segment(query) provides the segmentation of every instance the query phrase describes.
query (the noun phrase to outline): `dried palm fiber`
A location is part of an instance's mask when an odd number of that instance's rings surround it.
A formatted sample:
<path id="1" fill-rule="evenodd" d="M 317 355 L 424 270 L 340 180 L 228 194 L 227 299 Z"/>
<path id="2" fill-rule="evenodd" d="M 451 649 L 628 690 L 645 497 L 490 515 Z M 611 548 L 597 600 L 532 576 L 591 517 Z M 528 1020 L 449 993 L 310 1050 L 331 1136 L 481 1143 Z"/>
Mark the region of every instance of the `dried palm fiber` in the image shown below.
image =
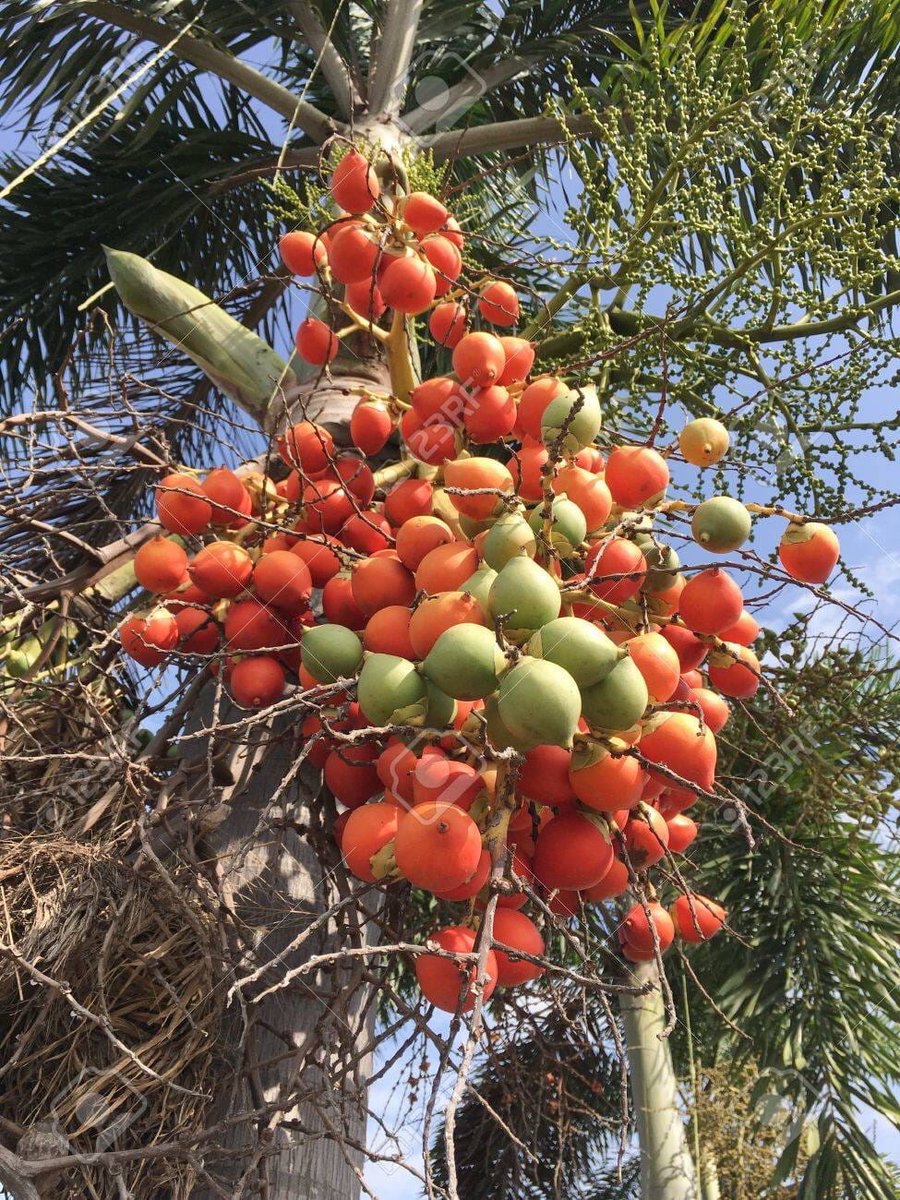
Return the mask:
<path id="1" fill-rule="evenodd" d="M 33 836 L 0 840 L 0 1117 L 5 1129 L 50 1130 L 66 1140 L 60 1144 L 75 1153 L 141 1148 L 177 1141 L 188 1128 L 203 1129 L 214 1093 L 227 977 L 217 952 L 218 935 L 214 919 L 173 865 L 168 878 L 155 869 L 137 873 L 115 845 L 78 843 L 61 837 Z M 186 1156 L 174 1153 L 145 1161 L 124 1161 L 120 1168 L 126 1194 L 108 1171 L 88 1164 L 60 1174 L 42 1196 L 119 1200 L 123 1193 L 138 1200 L 187 1199 L 196 1175 Z"/>

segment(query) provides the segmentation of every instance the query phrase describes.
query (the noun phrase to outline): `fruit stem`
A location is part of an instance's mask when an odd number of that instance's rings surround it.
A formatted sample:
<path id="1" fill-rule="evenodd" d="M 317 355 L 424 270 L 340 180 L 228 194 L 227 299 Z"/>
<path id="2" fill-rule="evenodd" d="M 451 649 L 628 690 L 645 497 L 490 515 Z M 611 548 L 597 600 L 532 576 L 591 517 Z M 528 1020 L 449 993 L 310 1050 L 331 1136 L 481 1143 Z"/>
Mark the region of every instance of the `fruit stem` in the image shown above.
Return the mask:
<path id="1" fill-rule="evenodd" d="M 402 402 L 406 403 L 415 385 L 408 339 L 407 321 L 404 313 L 394 310 L 390 331 L 384 339 L 393 394 Z"/>

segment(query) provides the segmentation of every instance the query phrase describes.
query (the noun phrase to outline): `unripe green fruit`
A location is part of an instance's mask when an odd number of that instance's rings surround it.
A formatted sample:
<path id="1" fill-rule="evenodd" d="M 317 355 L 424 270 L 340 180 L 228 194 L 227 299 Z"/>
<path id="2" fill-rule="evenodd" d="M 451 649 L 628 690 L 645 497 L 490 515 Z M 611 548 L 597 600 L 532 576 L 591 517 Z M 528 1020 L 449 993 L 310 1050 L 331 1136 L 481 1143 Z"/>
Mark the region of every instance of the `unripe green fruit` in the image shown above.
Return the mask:
<path id="1" fill-rule="evenodd" d="M 33 668 L 40 656 L 44 648 L 38 637 L 30 636 L 21 640 L 14 648 L 10 650 L 5 662 L 6 671 L 8 675 L 14 678 L 20 678 Z"/>
<path id="2" fill-rule="evenodd" d="M 394 655 L 375 653 L 367 656 L 360 673 L 357 688 L 357 699 L 362 713 L 373 725 L 386 725 L 396 723 L 410 723 L 423 717 L 426 706 L 426 683 L 409 660 Z"/>
<path id="3" fill-rule="evenodd" d="M 691 524 L 692 534 L 696 542 L 711 553 L 725 553 L 736 550 L 746 541 L 751 529 L 751 517 L 744 505 L 729 496 L 716 496 L 702 502 L 694 511 Z"/>
<path id="4" fill-rule="evenodd" d="M 482 558 L 489 567 L 498 572 L 514 557 L 524 557 L 533 558 L 536 551 L 536 539 L 533 529 L 521 514 L 516 512 L 506 512 L 498 518 L 488 532 L 482 545 Z"/>
<path id="5" fill-rule="evenodd" d="M 455 517 L 459 524 L 460 529 L 468 541 L 471 541 L 480 533 L 488 529 L 493 525 L 493 518 L 475 519 L 454 510 Z"/>
<path id="6" fill-rule="evenodd" d="M 505 724 L 499 710 L 498 699 L 496 695 L 491 695 L 485 699 L 483 712 L 488 738 L 493 748 L 498 751 L 513 749 L 520 752 L 526 752 L 534 747 L 538 743 L 531 739 L 523 739 L 515 737 Z"/>
<path id="7" fill-rule="evenodd" d="M 504 675 L 499 688 L 498 707 L 501 719 L 514 738 L 538 744 L 557 745 L 563 747 L 571 747 L 581 710 L 581 695 L 573 678 L 566 670 L 552 662 L 525 656 Z"/>
<path id="8" fill-rule="evenodd" d="M 663 591 L 673 585 L 677 577 L 681 564 L 678 554 L 671 546 L 654 543 L 651 538 L 641 535 L 637 539 L 647 564 L 647 572 L 642 587 L 645 592 L 654 592 Z"/>
<path id="9" fill-rule="evenodd" d="M 457 706 L 455 700 L 429 680 L 425 679 L 426 689 L 427 689 L 424 722 L 427 726 L 434 728 L 443 728 L 451 725 L 456 715 Z"/>
<path id="10" fill-rule="evenodd" d="M 363 646 L 356 634 L 343 626 L 330 624 L 311 627 L 301 637 L 301 660 L 305 669 L 320 683 L 331 683 L 340 678 L 349 678 L 355 675 L 362 658 Z"/>
<path id="11" fill-rule="evenodd" d="M 470 624 L 462 624 L 447 630 L 441 634 L 422 664 L 423 673 L 442 691 L 457 700 L 473 700 L 485 698 L 497 688 L 499 674 L 506 668 L 506 660 L 498 644 L 493 630 Z"/>
<path id="12" fill-rule="evenodd" d="M 647 686 L 641 673 L 629 656 L 621 660 L 600 682 L 582 690 L 582 712 L 589 724 L 608 731 L 623 731 L 632 727 L 641 717 L 649 702 Z"/>
<path id="13" fill-rule="evenodd" d="M 477 602 L 487 616 L 489 609 L 489 597 L 491 588 L 497 576 L 497 571 L 483 562 L 470 577 L 460 585 L 459 590 L 472 596 Z"/>
<path id="14" fill-rule="evenodd" d="M 564 494 L 554 499 L 552 506 L 552 519 L 550 537 L 553 548 L 563 557 L 571 557 L 587 536 L 587 525 L 584 512 Z M 528 523 L 535 533 L 542 532 L 544 522 L 542 504 L 535 507 L 530 514 Z"/>
<path id="15" fill-rule="evenodd" d="M 561 604 L 560 590 L 555 580 L 538 564 L 527 558 L 516 558 L 507 563 L 492 585 L 489 596 L 489 612 L 492 618 L 507 616 L 506 632 L 514 640 L 523 640 L 534 631 L 559 615 Z"/>
<path id="16" fill-rule="evenodd" d="M 609 673 L 625 654 L 607 635 L 589 621 L 576 617 L 558 617 L 535 632 L 526 647 L 527 653 L 536 658 L 552 662 L 566 670 L 580 687 L 590 687 Z"/>
<path id="17" fill-rule="evenodd" d="M 566 432 L 562 439 L 561 448 L 565 453 L 576 453 L 592 443 L 601 427 L 602 415 L 599 400 L 592 384 L 558 394 L 545 408 L 541 420 L 541 432 L 544 443 L 549 446 L 556 442 L 565 427 Z"/>

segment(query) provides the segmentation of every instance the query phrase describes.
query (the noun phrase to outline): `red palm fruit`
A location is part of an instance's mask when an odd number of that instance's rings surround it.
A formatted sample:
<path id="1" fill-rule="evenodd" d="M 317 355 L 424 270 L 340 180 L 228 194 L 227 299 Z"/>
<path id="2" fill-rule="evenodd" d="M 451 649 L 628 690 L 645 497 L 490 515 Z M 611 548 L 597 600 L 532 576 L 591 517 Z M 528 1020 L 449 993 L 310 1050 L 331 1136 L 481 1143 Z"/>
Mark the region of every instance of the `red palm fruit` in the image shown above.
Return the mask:
<path id="1" fill-rule="evenodd" d="M 385 515 L 392 525 L 398 528 L 414 517 L 430 515 L 433 507 L 433 486 L 427 479 L 409 478 L 398 482 L 385 496 Z"/>
<path id="2" fill-rule="evenodd" d="M 620 942 L 620 949 L 623 956 L 627 961 L 634 963 L 653 961 L 654 955 L 652 951 L 645 952 L 636 950 L 622 939 Z"/>
<path id="3" fill-rule="evenodd" d="M 294 611 L 305 608 L 308 604 L 312 588 L 312 579 L 306 563 L 289 550 L 274 550 L 258 560 L 253 575 L 253 587 L 258 597 L 265 602 L 279 608 Z"/>
<path id="4" fill-rule="evenodd" d="M 478 302 L 478 309 L 482 316 L 492 324 L 507 327 L 515 324 L 519 315 L 519 304 L 515 290 L 505 281 L 493 280 L 482 289 Z"/>
<path id="5" fill-rule="evenodd" d="M 335 167 L 330 180 L 329 189 L 336 204 L 349 213 L 363 213 L 368 211 L 379 197 L 380 187 L 377 175 L 364 156 L 355 150 L 349 150 Z"/>
<path id="6" fill-rule="evenodd" d="M 466 332 L 467 322 L 467 312 L 465 307 L 462 303 L 454 301 L 448 301 L 435 306 L 429 317 L 429 332 L 436 343 L 451 349 L 455 347 Z"/>
<path id="7" fill-rule="evenodd" d="M 423 591 L 432 596 L 440 592 L 457 590 L 475 571 L 478 564 L 477 553 L 473 547 L 463 542 L 455 542 L 437 547 L 424 556 L 416 570 L 415 579 L 417 590 Z"/>
<path id="8" fill-rule="evenodd" d="M 412 613 L 409 630 L 410 639 L 417 659 L 424 660 L 442 633 L 459 624 L 486 625 L 484 613 L 477 601 L 467 593 L 450 590 L 440 590 L 422 601 Z"/>
<path id="9" fill-rule="evenodd" d="M 664 494 L 670 478 L 667 464 L 658 451 L 646 446 L 618 446 L 613 449 L 607 459 L 605 469 L 605 480 L 615 503 L 624 508 L 637 508 L 657 502 Z"/>
<path id="10" fill-rule="evenodd" d="M 588 471 L 595 474 L 604 470 L 605 462 L 601 451 L 596 447 L 592 446 L 588 446 L 579 451 L 574 457 L 573 461 L 575 465 Z"/>
<path id="11" fill-rule="evenodd" d="M 471 878 L 478 867 L 482 848 L 481 835 L 477 825 L 467 813 L 452 803 L 428 801 L 411 809 L 400 819 L 394 843 L 394 856 L 399 870 L 413 886 L 432 891 L 446 891 L 457 887 Z"/>
<path id="12" fill-rule="evenodd" d="M 178 631 L 178 647 L 182 652 L 203 655 L 212 654 L 217 648 L 220 638 L 219 627 L 209 612 L 202 608 L 191 606 L 178 608 L 174 616 Z"/>
<path id="13" fill-rule="evenodd" d="M 295 335 L 295 347 L 300 358 L 312 365 L 323 366 L 335 358 L 338 348 L 338 342 L 329 326 L 316 317 L 307 317 L 300 324 Z"/>
<path id="14" fill-rule="evenodd" d="M 418 760 L 414 752 L 407 747 L 401 740 L 395 737 L 390 739 L 376 761 L 376 768 L 382 785 L 400 799 L 411 805 L 413 800 L 413 788 L 412 779 Z"/>
<path id="15" fill-rule="evenodd" d="M 155 494 L 157 515 L 162 526 L 171 532 L 186 535 L 201 533 L 208 525 L 212 516 L 212 509 L 200 485 L 192 477 L 182 474 L 174 473 L 166 476 L 157 486 Z"/>
<path id="16" fill-rule="evenodd" d="M 508 435 L 514 428 L 517 410 L 515 401 L 504 386 L 492 385 L 475 391 L 467 398 L 464 416 L 464 422 L 467 433 L 475 442 L 490 443 Z"/>
<path id="17" fill-rule="evenodd" d="M 405 314 L 414 315 L 424 312 L 436 297 L 437 283 L 435 273 L 430 264 L 416 257 L 407 256 L 393 259 L 380 277 L 379 284 L 382 296 L 387 306 Z"/>
<path id="18" fill-rule="evenodd" d="M 731 711 L 726 701 L 717 693 L 705 687 L 690 687 L 687 698 L 695 702 L 700 706 L 705 723 L 713 734 L 718 733 L 725 725 L 730 718 Z"/>
<path id="19" fill-rule="evenodd" d="M 284 692 L 285 680 L 284 672 L 279 662 L 273 657 L 266 655 L 244 657 L 234 665 L 228 679 L 229 691 L 235 703 L 244 708 L 258 708 L 267 707 L 280 699 Z"/>
<path id="20" fill-rule="evenodd" d="M 643 786 L 646 780 L 646 773 L 635 758 L 624 754 L 616 755 L 598 747 L 599 757 L 579 767 L 577 758 L 569 774 L 570 784 L 574 794 L 582 803 L 596 811 L 610 813 L 635 807 L 640 800 Z"/>
<path id="21" fill-rule="evenodd" d="M 353 454 L 346 453 L 336 457 L 334 464 L 334 472 L 347 491 L 355 497 L 361 507 L 368 507 L 374 496 L 376 488 L 373 474 L 368 464 Z"/>
<path id="22" fill-rule="evenodd" d="M 416 590 L 412 575 L 392 552 L 388 551 L 360 561 L 355 565 L 351 579 L 352 594 L 357 605 L 363 613 L 369 616 L 392 603 L 407 606 L 412 603 Z"/>
<path id="23" fill-rule="evenodd" d="M 472 386 L 486 386 L 496 381 L 505 368 L 506 357 L 502 343 L 494 335 L 483 332 L 475 332 L 464 335 L 453 350 L 452 359 L 453 370 L 462 383 Z"/>
<path id="24" fill-rule="evenodd" d="M 491 869 L 490 853 L 483 849 L 478 867 L 470 880 L 457 887 L 446 892 L 434 893 L 441 899 L 454 902 L 459 902 L 472 899 L 477 896 L 488 881 Z"/>
<path id="25" fill-rule="evenodd" d="M 526 752 L 520 768 L 516 788 L 518 794 L 542 804 L 557 807 L 563 807 L 572 803 L 576 795 L 572 787 L 569 776 L 572 754 L 570 750 L 552 745 L 540 745 Z"/>
<path id="26" fill-rule="evenodd" d="M 699 670 L 694 669 L 682 673 L 680 677 L 688 688 L 693 688 L 702 686 L 703 680 L 703 676 Z"/>
<path id="27" fill-rule="evenodd" d="M 443 236 L 450 240 L 461 250 L 464 248 L 464 237 L 459 224 L 455 217 L 449 216 L 447 220 L 440 230 Z"/>
<path id="28" fill-rule="evenodd" d="M 506 467 L 494 459 L 482 457 L 474 457 L 447 463 L 444 474 L 444 485 L 448 492 L 452 504 L 458 511 L 475 520 L 481 520 L 490 516 L 498 507 L 501 499 L 494 492 L 512 493 L 514 485 L 512 476 Z M 490 488 L 489 494 L 463 495 L 453 493 L 448 489 L 461 489 L 479 491 Z"/>
<path id="29" fill-rule="evenodd" d="M 438 418 L 456 426 L 462 423 L 466 401 L 466 395 L 458 382 L 448 377 L 441 376 L 420 382 L 410 393 L 410 402 L 415 413 L 421 422 L 426 422 L 431 418 Z"/>
<path id="30" fill-rule="evenodd" d="M 671 699 L 678 685 L 680 674 L 680 664 L 676 650 L 657 632 L 648 632 L 630 638 L 624 643 L 629 653 L 645 680 L 651 703 L 663 703 Z"/>
<path id="31" fill-rule="evenodd" d="M 648 723 L 642 736 L 639 748 L 644 757 L 667 768 L 676 774 L 708 791 L 713 784 L 717 754 L 715 738 L 710 729 L 702 725 L 695 715 L 685 712 L 674 712 L 659 715 Z M 668 788 L 678 784 L 651 770 L 651 776 Z"/>
<path id="32" fill-rule="evenodd" d="M 239 515 L 248 516 L 252 510 L 252 503 L 249 494 L 238 476 L 228 468 L 217 468 L 207 474 L 201 486 L 204 493 L 212 505 L 211 524 L 228 525 Z"/>
<path id="33" fill-rule="evenodd" d="M 474 985 L 477 979 L 477 967 L 474 961 L 457 962 L 450 958 L 432 954 L 421 954 L 416 957 L 415 968 L 418 983 L 426 999 L 437 1008 L 447 1012 L 470 1011 L 475 1002 Z M 462 926 L 449 926 L 430 936 L 429 941 L 436 943 L 442 950 L 457 954 L 472 954 L 477 935 L 470 929 Z M 487 1001 L 496 986 L 498 969 L 495 953 L 490 949 L 486 957 L 482 999 Z"/>
<path id="34" fill-rule="evenodd" d="M 211 598 L 198 587 L 191 582 L 187 582 L 176 589 L 168 593 L 163 597 L 167 602 L 171 601 L 174 608 L 180 605 L 206 605 Z"/>
<path id="35" fill-rule="evenodd" d="M 522 433 L 540 442 L 542 432 L 541 425 L 543 413 L 549 404 L 555 397 L 568 391 L 567 385 L 559 378 L 552 376 L 542 376 L 531 383 L 524 389 L 519 401 L 517 425 Z"/>
<path id="36" fill-rule="evenodd" d="M 840 553 L 839 540 L 830 528 L 818 522 L 790 523 L 781 538 L 778 549 L 778 556 L 784 570 L 794 579 L 811 584 L 820 584 L 825 582 L 837 563 Z"/>
<path id="37" fill-rule="evenodd" d="M 308 277 L 314 275 L 317 269 L 327 265 L 328 257 L 325 246 L 317 235 L 304 231 L 289 231 L 280 238 L 278 246 L 281 259 L 284 265 L 292 274 Z"/>
<path id="38" fill-rule="evenodd" d="M 635 815 L 626 822 L 623 831 L 625 845 L 632 867 L 636 870 L 643 870 L 657 863 L 664 857 L 668 844 L 669 831 L 665 820 L 657 810 L 642 805 Z"/>
<path id="39" fill-rule="evenodd" d="M 555 891 L 548 899 L 548 908 L 555 914 L 567 918 L 573 917 L 579 913 L 581 897 L 579 892 L 574 890 Z"/>
<path id="40" fill-rule="evenodd" d="M 707 666 L 709 681 L 713 687 L 726 696 L 741 699 L 748 699 L 756 693 L 760 684 L 760 666 L 758 658 L 750 648 L 733 643 L 726 643 L 726 651 L 714 650 L 710 655 Z"/>
<path id="41" fill-rule="evenodd" d="M 448 221 L 448 212 L 444 205 L 435 197 L 425 191 L 415 191 L 402 199 L 400 207 L 401 215 L 404 221 L 420 240 L 441 229 Z"/>
<path id="42" fill-rule="evenodd" d="M 288 645 L 296 640 L 294 633 L 284 618 L 255 599 L 250 598 L 233 602 L 229 607 L 224 620 L 224 627 L 227 649 L 231 652 L 246 652 L 260 650 L 269 650 Z"/>
<path id="43" fill-rule="evenodd" d="M 678 614 L 686 626 L 696 634 L 718 635 L 738 620 L 743 610 L 743 598 L 739 587 L 724 570 L 714 567 L 702 571 L 690 578 L 685 585 L 679 600 Z"/>
<path id="44" fill-rule="evenodd" d="M 619 858 L 614 858 L 609 870 L 600 882 L 584 890 L 582 894 L 584 899 L 593 902 L 597 902 L 624 894 L 628 890 L 629 882 L 628 869 L 625 863 Z"/>
<path id="45" fill-rule="evenodd" d="M 537 502 L 543 498 L 542 479 L 542 470 L 549 458 L 549 451 L 541 444 L 523 444 L 518 452 L 509 460 L 508 467 L 513 478 L 516 492 L 523 499 L 530 502 Z"/>
<path id="46" fill-rule="evenodd" d="M 351 808 L 357 808 L 383 789 L 374 764 L 379 752 L 377 745 L 364 743 L 356 745 L 339 745 L 331 750 L 324 767 L 324 780 L 337 801 Z"/>
<path id="47" fill-rule="evenodd" d="M 494 913 L 493 941 L 509 947 L 511 951 L 520 951 L 535 957 L 543 957 L 545 948 L 543 938 L 532 920 L 522 912 L 498 908 Z M 517 986 L 541 976 L 545 971 L 542 967 L 495 947 L 494 951 L 497 963 L 497 981 L 500 986 L 508 987 Z"/>
<path id="48" fill-rule="evenodd" d="M 646 953 L 654 950 L 654 929 L 658 942 L 659 950 L 663 952 L 672 944 L 675 936 L 675 928 L 671 917 L 664 907 L 656 901 L 647 901 L 646 908 L 641 904 L 635 904 L 624 916 L 620 926 L 620 933 L 632 948 Z"/>
<path id="49" fill-rule="evenodd" d="M 371 280 L 380 252 L 377 237 L 362 225 L 348 225 L 338 229 L 330 241 L 328 253 L 329 264 L 335 279 L 340 283 L 351 284 Z"/>
<path id="50" fill-rule="evenodd" d="M 350 422 L 350 433 L 353 444 L 365 455 L 375 455 L 382 450 L 391 434 L 393 423 L 389 409 L 381 402 L 361 401 L 354 410 Z"/>
<path id="51" fill-rule="evenodd" d="M 279 437 L 277 443 L 279 454 L 287 465 L 299 469 L 308 476 L 315 476 L 329 467 L 334 447 L 333 438 L 329 430 L 306 419 L 295 424 Z"/>
<path id="52" fill-rule="evenodd" d="M 615 604 L 620 604 L 638 593 L 646 575 L 646 561 L 637 543 L 619 537 L 613 537 L 595 544 L 586 559 L 585 570 L 589 590 L 599 598 Z"/>
<path id="53" fill-rule="evenodd" d="M 760 625 L 748 611 L 744 609 L 737 621 L 718 636 L 724 641 L 737 643 L 748 647 L 758 638 L 760 631 Z"/>
<path id="54" fill-rule="evenodd" d="M 398 604 L 385 606 L 374 613 L 369 619 L 363 632 L 363 642 L 365 649 L 375 653 L 389 654 L 408 659 L 413 660 L 416 656 L 410 640 L 409 629 L 411 614 L 408 608 Z"/>
<path id="55" fill-rule="evenodd" d="M 674 648 L 678 656 L 682 672 L 697 668 L 707 656 L 709 647 L 698 639 L 695 634 L 684 625 L 670 623 L 662 628 L 662 635 Z"/>
<path id="56" fill-rule="evenodd" d="M 469 764 L 450 759 L 442 754 L 430 754 L 418 760 L 412 776 L 413 803 L 419 805 L 428 802 L 438 802 L 456 805 L 467 812 L 484 786 L 479 771 Z"/>
<path id="57" fill-rule="evenodd" d="M 708 940 L 722 928 L 726 915 L 725 909 L 715 901 L 696 893 L 689 893 L 678 896 L 670 910 L 673 921 L 680 937 L 686 942 L 697 943 Z"/>
<path id="58" fill-rule="evenodd" d="M 358 315 L 370 321 L 377 321 L 383 314 L 387 307 L 379 287 L 368 278 L 358 282 L 346 285 L 344 297 L 346 304 Z"/>
<path id="59" fill-rule="evenodd" d="M 169 611 L 162 607 L 156 607 L 145 617 L 133 614 L 125 618 L 118 627 L 118 635 L 124 653 L 144 667 L 153 667 L 163 662 L 169 651 L 175 647 L 178 641 L 178 627 L 175 619 Z"/>
<path id="60" fill-rule="evenodd" d="M 340 539 L 346 546 L 363 554 L 372 555 L 378 551 L 389 548 L 391 537 L 391 530 L 387 520 L 376 511 L 369 510 L 359 513 L 353 513 L 340 528 Z"/>
<path id="61" fill-rule="evenodd" d="M 573 809 L 561 813 L 548 822 L 538 835 L 532 867 L 537 879 L 547 889 L 579 890 L 597 884 L 610 868 L 614 857 L 612 845 L 608 834 L 601 830 L 591 819 Z"/>
<path id="62" fill-rule="evenodd" d="M 530 857 L 526 856 L 525 847 L 517 845 L 511 854 L 508 868 L 510 880 L 514 883 L 518 880 L 532 888 L 534 882 L 534 873 L 531 866 Z M 522 908 L 528 899 L 528 894 L 523 890 L 501 894 L 498 900 L 498 909 L 515 910 Z"/>
<path id="63" fill-rule="evenodd" d="M 188 569 L 192 581 L 208 596 L 215 599 L 235 597 L 248 587 L 253 571 L 253 563 L 249 554 L 243 547 L 227 541 L 215 541 L 203 547 L 189 564 Z"/>
<path id="64" fill-rule="evenodd" d="M 696 838 L 698 834 L 698 827 L 694 821 L 681 813 L 668 817 L 666 822 L 669 830 L 669 838 L 668 847 L 671 852 L 683 853 L 686 849 Z"/>
<path id="65" fill-rule="evenodd" d="M 370 859 L 394 838 L 400 814 L 396 806 L 389 803 L 372 803 L 357 807 L 347 814 L 347 818 L 339 844 L 346 865 L 352 874 L 363 881 L 371 883 L 375 880 Z"/>
<path id="66" fill-rule="evenodd" d="M 435 272 L 436 278 L 436 296 L 445 295 L 462 270 L 462 258 L 459 250 L 453 242 L 439 235 L 427 237 L 421 244 L 421 251 Z"/>
<path id="67" fill-rule="evenodd" d="M 609 516 L 612 506 L 612 498 L 603 478 L 580 466 L 571 465 L 560 468 L 552 483 L 554 492 L 559 495 L 564 494 L 583 512 L 589 533 L 601 528 Z"/>
<path id="68" fill-rule="evenodd" d="M 521 382 L 526 379 L 533 366 L 535 355 L 535 344 L 524 338 L 512 335 L 505 335 L 498 339 L 503 347 L 505 356 L 505 364 L 502 372 L 496 381 L 499 385 L 508 385 L 515 382 Z"/>
<path id="69" fill-rule="evenodd" d="M 304 745 L 313 743 L 307 755 L 307 760 L 317 769 L 322 769 L 330 751 L 329 739 L 324 736 L 320 719 L 316 714 L 311 714 L 302 721 L 301 730 L 304 740 Z M 310 686 L 319 686 L 314 680 Z"/>
<path id="70" fill-rule="evenodd" d="M 330 623 L 342 625 L 357 632 L 363 629 L 366 623 L 366 616 L 359 608 L 353 597 L 351 579 L 349 575 L 337 574 L 326 583 L 322 591 L 322 604 L 324 615 Z"/>
<path id="71" fill-rule="evenodd" d="M 431 550 L 454 541 L 454 536 L 449 526 L 437 517 L 426 515 L 411 517 L 399 527 L 396 534 L 395 549 L 400 560 L 410 571 L 415 571 L 423 559 Z"/>
<path id="72" fill-rule="evenodd" d="M 425 423 L 420 422 L 415 413 L 407 412 L 401 423 L 401 428 L 407 448 L 413 457 L 429 466 L 439 466 L 453 458 L 458 450 L 454 427 L 443 420 L 431 418 Z"/>
<path id="73" fill-rule="evenodd" d="M 151 592 L 162 593 L 174 590 L 187 580 L 187 555 L 180 545 L 164 537 L 157 536 L 142 544 L 136 552 L 133 564 L 135 576 L 140 586 Z"/>
<path id="74" fill-rule="evenodd" d="M 320 539 L 312 538 L 302 538 L 293 545 L 290 552 L 305 562 L 310 574 L 313 587 L 322 588 L 340 569 L 340 560 L 328 542 L 333 541 L 326 536 Z"/>

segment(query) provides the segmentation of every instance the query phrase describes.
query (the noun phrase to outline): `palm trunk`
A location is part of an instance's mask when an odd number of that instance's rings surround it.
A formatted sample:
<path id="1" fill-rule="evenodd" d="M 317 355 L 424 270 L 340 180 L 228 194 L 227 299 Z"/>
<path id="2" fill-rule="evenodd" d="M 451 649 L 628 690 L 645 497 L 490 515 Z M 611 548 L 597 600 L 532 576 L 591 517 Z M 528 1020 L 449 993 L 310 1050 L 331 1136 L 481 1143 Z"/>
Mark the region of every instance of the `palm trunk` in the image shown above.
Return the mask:
<path id="1" fill-rule="evenodd" d="M 653 962 L 632 967 L 630 981 L 636 984 L 655 982 L 654 990 L 639 996 L 623 995 L 620 1004 L 626 1038 L 633 1102 L 641 1159 L 641 1200 L 699 1200 L 695 1169 L 687 1144 L 685 1125 L 678 1107 L 677 1084 L 668 1040 L 660 1036 L 665 1026 L 665 1014 L 662 994 L 658 985 L 658 970 Z"/>

